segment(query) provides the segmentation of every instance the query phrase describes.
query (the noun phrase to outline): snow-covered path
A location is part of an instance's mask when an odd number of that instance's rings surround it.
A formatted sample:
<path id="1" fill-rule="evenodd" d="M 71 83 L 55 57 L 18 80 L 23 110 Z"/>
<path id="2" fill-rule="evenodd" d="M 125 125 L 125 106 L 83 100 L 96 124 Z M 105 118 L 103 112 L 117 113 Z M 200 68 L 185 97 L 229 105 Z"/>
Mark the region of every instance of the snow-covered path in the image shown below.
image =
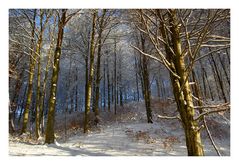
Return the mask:
<path id="1" fill-rule="evenodd" d="M 94 132 L 87 134 L 89 135 L 78 134 L 69 138 L 66 142 L 59 145 L 54 144 L 50 145 L 35 145 L 27 143 L 18 142 L 14 142 L 10 140 L 9 145 L 9 155 L 24 155 L 41 156 L 45 155 L 50 156 L 107 156 L 169 156 L 177 155 L 178 156 L 187 155 L 183 131 L 177 128 L 177 130 L 169 128 L 165 129 L 165 127 L 160 124 L 155 122 L 154 124 L 138 123 L 114 124 L 110 126 L 106 126 L 99 131 Z M 214 150 L 211 146 L 207 141 L 205 144 L 205 151 L 206 155 L 216 155 Z M 222 155 L 230 155 L 229 148 L 221 148 L 224 154 Z M 222 144 L 221 144 L 223 146 L 227 146 Z"/>

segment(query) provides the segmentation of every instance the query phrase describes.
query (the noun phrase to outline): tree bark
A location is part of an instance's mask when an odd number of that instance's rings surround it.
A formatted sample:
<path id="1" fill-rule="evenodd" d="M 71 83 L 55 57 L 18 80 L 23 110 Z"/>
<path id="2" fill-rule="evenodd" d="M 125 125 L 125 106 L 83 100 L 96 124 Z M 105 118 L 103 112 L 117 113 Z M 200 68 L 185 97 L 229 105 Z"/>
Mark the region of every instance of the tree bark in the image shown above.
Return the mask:
<path id="1" fill-rule="evenodd" d="M 168 12 L 169 18 L 170 32 L 172 47 L 175 55 L 172 54 L 167 44 L 165 44 L 166 56 L 167 60 L 170 62 L 170 66 L 174 73 L 175 73 L 181 78 L 179 79 L 170 73 L 171 83 L 172 83 L 175 100 L 177 104 L 177 108 L 179 112 L 181 117 L 184 130 L 186 139 L 186 144 L 189 156 L 203 156 L 204 152 L 201 140 L 201 138 L 197 121 L 194 121 L 194 117 L 195 111 L 193 107 L 192 95 L 187 77 L 187 73 L 185 71 L 185 66 L 184 57 L 180 54 L 182 54 L 181 49 L 181 43 L 179 33 L 179 28 L 180 28 L 178 23 L 176 14 L 176 10 L 172 9 Z M 169 40 L 168 34 L 166 32 L 165 25 L 161 25 L 161 30 L 163 38 L 167 41 Z"/>
<path id="2" fill-rule="evenodd" d="M 51 144 L 49 143 L 54 143 L 55 139 L 54 132 L 55 113 L 56 99 L 57 86 L 59 70 L 61 68 L 59 68 L 61 52 L 63 37 L 64 33 L 64 29 L 66 21 L 66 15 L 67 9 L 62 9 L 62 15 L 58 22 L 58 34 L 56 47 L 54 55 L 54 61 L 52 77 L 51 84 L 51 89 L 50 93 L 49 106 L 47 122 L 46 135 L 45 139 L 45 143 Z"/>

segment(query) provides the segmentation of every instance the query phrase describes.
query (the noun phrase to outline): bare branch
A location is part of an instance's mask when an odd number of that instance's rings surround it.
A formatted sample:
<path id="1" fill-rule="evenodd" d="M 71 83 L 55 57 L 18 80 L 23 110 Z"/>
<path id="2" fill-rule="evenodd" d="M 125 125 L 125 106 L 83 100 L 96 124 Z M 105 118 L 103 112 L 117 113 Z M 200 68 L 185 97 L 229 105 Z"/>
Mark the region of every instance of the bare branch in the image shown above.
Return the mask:
<path id="1" fill-rule="evenodd" d="M 221 51 L 222 50 L 227 49 L 231 46 L 227 45 L 229 46 L 224 47 L 214 50 L 211 51 L 202 56 L 201 56 L 194 60 L 196 61 L 201 60 L 201 59 L 206 57 L 206 56 L 210 55 L 215 52 Z"/>
<path id="2" fill-rule="evenodd" d="M 205 127 L 210 140 L 212 144 L 218 155 L 219 156 L 221 156 L 221 154 L 214 141 L 211 134 L 206 122 L 205 116 L 204 115 L 203 122 Z"/>
<path id="3" fill-rule="evenodd" d="M 224 103 L 226 104 L 213 105 L 209 106 L 211 105 L 207 106 L 196 106 L 193 108 L 198 109 L 213 108 L 217 108 L 219 109 L 208 111 L 206 111 L 202 113 L 194 119 L 195 121 L 201 119 L 203 116 L 208 115 L 214 113 L 216 113 L 229 110 L 230 108 L 230 107 L 229 103 Z"/>
<path id="4" fill-rule="evenodd" d="M 163 64 L 164 64 L 164 65 L 172 74 L 174 76 L 179 79 L 180 79 L 180 76 L 179 76 L 171 70 L 169 66 L 166 64 L 164 60 L 162 61 L 159 59 L 153 56 L 142 51 L 138 48 L 132 45 L 129 45 L 138 51 L 142 54 L 151 58 Z"/>

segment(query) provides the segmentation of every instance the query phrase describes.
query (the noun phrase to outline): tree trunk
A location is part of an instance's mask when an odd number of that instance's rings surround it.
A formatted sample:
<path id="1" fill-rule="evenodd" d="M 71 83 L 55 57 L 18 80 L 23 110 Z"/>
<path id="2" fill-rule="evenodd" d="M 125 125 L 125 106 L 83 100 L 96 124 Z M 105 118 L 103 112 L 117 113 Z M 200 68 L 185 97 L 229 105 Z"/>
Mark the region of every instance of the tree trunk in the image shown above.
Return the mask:
<path id="1" fill-rule="evenodd" d="M 61 52 L 63 38 L 64 32 L 64 28 L 66 21 L 66 15 L 67 9 L 62 9 L 62 15 L 60 19 L 59 17 L 58 24 L 58 35 L 56 47 L 54 55 L 54 61 L 52 77 L 51 84 L 51 89 L 50 93 L 49 106 L 47 122 L 46 134 L 45 143 L 51 144 L 49 143 L 54 143 L 55 138 L 54 133 L 55 112 L 56 100 L 57 84 L 58 80 L 59 68 Z"/>
<path id="2" fill-rule="evenodd" d="M 26 105 L 23 116 L 23 124 L 21 134 L 26 133 L 27 129 L 27 127 L 29 116 L 29 111 L 31 104 L 33 88 L 33 78 L 34 74 L 35 60 L 30 56 L 29 74 L 28 87 L 27 96 L 27 100 Z M 32 31 L 31 36 L 32 34 L 31 45 L 31 50 L 30 54 L 34 57 L 35 57 L 35 53 L 33 52 L 34 48 L 35 29 L 36 21 L 35 23 L 36 15 L 37 10 L 35 8 L 34 13 L 34 14 L 32 22 L 33 26 L 32 27 Z"/>
<path id="3" fill-rule="evenodd" d="M 155 81 L 156 79 L 157 92 L 158 98 L 160 98 L 160 89 L 159 78 L 157 76 L 156 78 Z"/>
<path id="4" fill-rule="evenodd" d="M 139 82 L 138 77 L 138 70 L 137 57 L 135 57 L 135 74 L 136 84 L 137 98 L 138 103 L 139 101 L 139 83 L 138 80 Z"/>
<path id="5" fill-rule="evenodd" d="M 114 39 L 114 67 L 115 65 L 114 70 L 114 113 L 116 116 L 117 111 L 116 113 L 117 110 L 117 106 L 116 108 L 117 102 L 117 64 L 116 49 L 116 39 Z"/>
<path id="6" fill-rule="evenodd" d="M 106 105 L 106 86 L 105 88 L 106 84 L 106 71 L 105 60 L 104 62 L 103 75 L 104 80 L 103 81 L 103 107 L 105 111 Z"/>
<path id="7" fill-rule="evenodd" d="M 26 84 L 24 91 L 23 97 L 22 98 L 22 102 L 20 108 L 21 106 L 20 116 L 19 114 L 18 123 L 17 121 L 18 125 L 20 125 L 21 118 L 22 116 L 22 112 L 25 106 L 24 107 L 26 100 L 26 96 L 25 98 L 27 91 L 27 86 Z"/>
<path id="8" fill-rule="evenodd" d="M 89 77 L 86 89 L 86 101 L 85 110 L 84 127 L 84 133 L 87 133 L 89 130 L 89 115 L 90 111 L 91 97 L 92 82 L 94 74 L 94 55 L 95 45 L 94 41 L 95 35 L 95 27 L 96 17 L 96 13 L 95 11 L 93 15 L 92 28 L 91 38 L 90 49 L 90 62 L 89 69 L 90 73 L 88 79 Z"/>
<path id="9" fill-rule="evenodd" d="M 228 75 L 226 70 L 225 63 L 224 63 L 222 58 L 221 58 L 220 54 L 218 54 L 219 60 L 223 69 L 227 82 L 229 85 L 230 87 L 230 79 Z"/>
<path id="10" fill-rule="evenodd" d="M 40 99 L 42 94 L 41 91 L 41 87 L 40 89 L 41 85 L 41 49 L 42 45 L 43 31 L 44 33 L 43 28 L 43 14 L 41 9 L 40 12 L 40 27 L 41 25 L 40 29 L 40 33 L 36 51 L 38 55 L 38 65 L 37 82 L 37 92 L 36 105 L 35 110 L 36 108 L 35 117 L 35 135 L 37 139 L 39 138 L 40 134 Z"/>
<path id="11" fill-rule="evenodd" d="M 146 109 L 147 119 L 148 123 L 153 123 L 152 117 L 151 102 L 150 98 L 151 96 L 150 84 L 149 80 L 148 65 L 148 60 L 146 56 L 143 56 L 142 59 L 142 71 L 144 91 L 144 96 Z M 145 39 L 142 33 L 141 36 L 141 41 L 142 51 L 145 52 Z"/>
<path id="12" fill-rule="evenodd" d="M 99 119 L 99 103 L 100 87 L 100 82 L 101 78 L 99 77 L 101 77 L 100 72 L 101 66 L 100 68 L 101 62 L 101 56 L 102 42 L 102 38 L 101 40 L 103 29 L 104 17 L 106 13 L 106 9 L 103 9 L 103 13 L 101 17 L 99 28 L 98 45 L 97 59 L 96 74 L 96 78 L 95 95 L 94 105 L 93 108 L 94 106 L 95 119 L 94 121 L 96 125 L 100 122 Z"/>
<path id="13" fill-rule="evenodd" d="M 78 78 L 77 74 L 78 76 L 78 71 L 76 67 L 75 80 L 76 84 L 77 82 L 75 92 L 75 112 L 79 111 L 78 110 Z"/>
<path id="14" fill-rule="evenodd" d="M 110 92 L 110 81 L 109 68 L 109 62 L 107 57 L 107 87 L 108 97 L 107 95 L 108 103 L 107 101 L 108 105 L 108 112 L 110 112 L 110 107 L 111 101 L 110 97 L 111 99 Z"/>
<path id="15" fill-rule="evenodd" d="M 224 90 L 224 85 L 222 80 L 221 79 L 219 71 L 214 58 L 212 54 L 211 53 L 210 57 L 214 67 L 216 76 L 217 76 L 218 82 L 222 93 L 222 97 L 223 97 L 225 104 L 227 102 L 227 98 L 225 93 Z"/>
<path id="16" fill-rule="evenodd" d="M 204 67 L 203 66 L 202 62 L 200 61 L 199 60 L 201 67 L 201 68 L 203 72 L 203 77 L 205 77 L 205 79 L 208 85 L 210 95 L 212 100 L 214 100 L 214 97 L 212 89 L 210 83 L 209 84 L 207 73 Z M 206 85 L 204 86 L 205 88 L 206 91 Z M 205 94 L 206 96 L 206 93 Z"/>
<path id="17" fill-rule="evenodd" d="M 167 60 L 171 63 L 171 69 L 181 78 L 179 79 L 170 73 L 171 83 L 172 83 L 175 100 L 177 104 L 177 108 L 179 112 L 181 117 L 184 130 L 186 139 L 186 144 L 189 156 L 203 156 L 204 154 L 201 138 L 199 130 L 198 123 L 194 119 L 195 109 L 194 111 L 193 105 L 192 96 L 188 80 L 186 75 L 184 57 L 180 54 L 182 54 L 181 49 L 181 43 L 179 33 L 179 26 L 176 14 L 176 10 L 173 9 L 169 11 L 169 21 L 171 34 L 171 41 L 175 55 L 172 54 L 168 46 L 165 43 L 165 48 L 167 56 Z M 161 28 L 162 36 L 166 41 L 170 38 L 165 36 L 169 35 L 166 32 L 165 25 L 162 25 Z"/>

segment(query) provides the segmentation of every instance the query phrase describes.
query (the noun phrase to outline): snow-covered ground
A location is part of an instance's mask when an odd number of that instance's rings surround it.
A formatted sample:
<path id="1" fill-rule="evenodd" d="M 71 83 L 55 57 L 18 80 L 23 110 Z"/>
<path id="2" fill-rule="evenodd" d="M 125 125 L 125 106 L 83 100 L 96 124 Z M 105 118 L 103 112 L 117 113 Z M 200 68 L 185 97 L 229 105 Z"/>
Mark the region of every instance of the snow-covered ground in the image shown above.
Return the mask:
<path id="1" fill-rule="evenodd" d="M 101 130 L 101 131 L 89 133 L 88 135 L 78 134 L 70 138 L 64 143 L 59 144 L 43 145 L 35 145 L 28 143 L 20 142 L 16 142 L 10 141 L 9 146 L 9 155 L 32 155 L 65 156 L 77 156 L 77 155 L 81 156 L 85 155 L 92 156 L 139 156 L 174 156 L 187 155 L 187 152 L 185 144 L 184 136 L 182 131 L 171 131 L 167 132 L 167 130 L 161 127 L 158 123 L 151 124 L 139 123 L 134 124 L 116 124 L 107 127 Z M 216 153 L 212 147 L 208 140 L 207 140 L 205 144 L 205 155 L 216 155 Z M 229 149 L 227 145 L 228 142 L 220 142 L 220 149 L 223 155 L 230 155 Z"/>
<path id="2" fill-rule="evenodd" d="M 43 140 L 38 143 L 25 142 L 22 140 L 16 140 L 16 138 L 10 136 L 9 141 L 9 154 L 20 156 L 25 155 L 40 156 L 44 155 L 51 156 L 115 156 L 186 156 L 187 154 L 183 129 L 179 121 L 177 120 L 172 120 L 156 119 L 154 114 L 154 124 L 148 124 L 145 119 L 145 112 L 140 107 L 131 108 L 137 105 L 130 105 L 132 113 L 120 113 L 115 119 L 107 124 L 99 125 L 101 126 L 87 134 L 83 134 L 80 129 L 69 136 L 65 142 L 62 137 L 58 139 L 58 144 L 44 145 Z M 218 117 L 216 121 L 220 121 L 221 127 L 216 127 L 218 130 L 212 131 L 212 135 L 215 137 L 215 141 L 222 155 L 226 156 L 230 155 L 230 127 L 229 123 L 223 123 L 223 118 Z M 204 147 L 205 155 L 209 156 L 213 155 L 217 155 L 204 131 L 202 134 L 202 140 Z M 211 126 L 216 125 L 214 120 L 214 122 L 209 123 Z M 137 109 L 137 113 L 133 113 L 133 112 Z M 125 119 L 127 115 L 128 119 Z M 126 111 L 127 107 L 125 107 Z"/>

